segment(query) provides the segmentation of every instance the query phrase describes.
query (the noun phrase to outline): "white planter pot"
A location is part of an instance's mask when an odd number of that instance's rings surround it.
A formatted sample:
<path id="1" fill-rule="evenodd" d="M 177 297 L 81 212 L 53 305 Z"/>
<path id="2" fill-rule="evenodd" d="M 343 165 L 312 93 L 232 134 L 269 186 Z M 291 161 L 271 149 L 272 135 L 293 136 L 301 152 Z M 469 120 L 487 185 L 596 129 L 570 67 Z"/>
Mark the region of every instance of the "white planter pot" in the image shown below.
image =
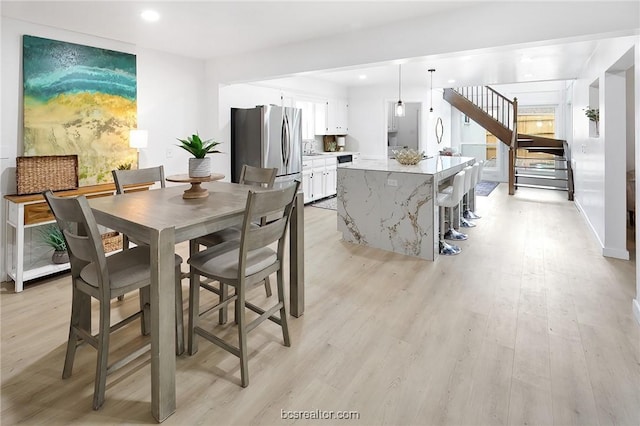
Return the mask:
<path id="1" fill-rule="evenodd" d="M 189 177 L 195 178 L 200 177 L 206 177 L 211 175 L 211 160 L 208 156 L 204 158 L 189 158 Z"/>

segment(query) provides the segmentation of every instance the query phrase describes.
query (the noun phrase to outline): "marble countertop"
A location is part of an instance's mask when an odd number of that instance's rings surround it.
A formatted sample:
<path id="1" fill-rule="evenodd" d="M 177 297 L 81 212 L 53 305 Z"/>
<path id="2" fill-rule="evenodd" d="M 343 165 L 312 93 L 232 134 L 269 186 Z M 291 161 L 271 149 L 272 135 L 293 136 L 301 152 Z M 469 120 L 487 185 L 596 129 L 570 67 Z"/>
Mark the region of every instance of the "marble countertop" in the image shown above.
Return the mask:
<path id="1" fill-rule="evenodd" d="M 304 160 L 311 160 L 315 158 L 332 157 L 336 157 L 342 155 L 356 155 L 360 153 L 359 152 L 347 151 L 345 151 L 323 152 L 325 151 L 321 152 L 317 152 L 311 155 L 303 154 L 303 156 L 302 156 Z"/>
<path id="2" fill-rule="evenodd" d="M 368 170 L 388 172 L 396 172 L 418 174 L 438 175 L 450 169 L 460 169 L 467 164 L 471 164 L 476 160 L 472 157 L 436 156 L 421 160 L 417 165 L 403 165 L 394 159 L 376 159 L 372 160 L 362 159 L 356 161 L 352 163 L 346 163 L 339 166 L 341 168 L 359 170 Z"/>

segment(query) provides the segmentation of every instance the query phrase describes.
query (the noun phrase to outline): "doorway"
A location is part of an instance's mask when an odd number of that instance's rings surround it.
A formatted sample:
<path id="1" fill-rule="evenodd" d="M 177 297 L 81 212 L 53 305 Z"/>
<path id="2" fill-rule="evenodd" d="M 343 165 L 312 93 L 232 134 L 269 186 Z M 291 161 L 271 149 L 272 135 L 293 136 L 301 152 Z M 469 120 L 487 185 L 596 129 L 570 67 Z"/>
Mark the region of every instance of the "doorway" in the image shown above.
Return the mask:
<path id="1" fill-rule="evenodd" d="M 394 115 L 395 106 L 395 102 L 387 102 L 387 137 L 388 157 L 393 157 L 393 151 L 401 149 L 411 149 L 419 151 L 420 143 L 420 121 L 422 110 L 422 104 L 419 102 L 405 102 L 405 114 L 402 118 Z"/>

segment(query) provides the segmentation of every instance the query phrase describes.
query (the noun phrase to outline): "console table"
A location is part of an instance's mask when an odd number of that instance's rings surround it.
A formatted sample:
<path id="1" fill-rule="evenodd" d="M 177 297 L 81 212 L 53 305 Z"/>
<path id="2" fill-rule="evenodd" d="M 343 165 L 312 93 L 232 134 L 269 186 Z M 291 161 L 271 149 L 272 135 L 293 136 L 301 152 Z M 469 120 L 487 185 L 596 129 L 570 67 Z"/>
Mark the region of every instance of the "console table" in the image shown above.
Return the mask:
<path id="1" fill-rule="evenodd" d="M 5 215 L 7 223 L 6 238 L 4 249 L 7 272 L 8 277 L 15 282 L 15 292 L 21 292 L 24 287 L 24 282 L 49 275 L 69 269 L 69 263 L 59 264 L 52 264 L 49 257 L 33 255 L 32 250 L 37 247 L 31 244 L 29 250 L 25 250 L 26 246 L 26 234 L 31 230 L 46 224 L 55 223 L 55 219 L 41 193 L 32 195 L 5 195 Z M 59 196 L 76 196 L 83 195 L 90 198 L 113 196 L 116 192 L 114 183 L 109 183 L 82 187 L 73 190 L 59 191 L 54 193 Z M 127 186 L 128 191 L 148 190 L 154 183 L 147 183 Z"/>

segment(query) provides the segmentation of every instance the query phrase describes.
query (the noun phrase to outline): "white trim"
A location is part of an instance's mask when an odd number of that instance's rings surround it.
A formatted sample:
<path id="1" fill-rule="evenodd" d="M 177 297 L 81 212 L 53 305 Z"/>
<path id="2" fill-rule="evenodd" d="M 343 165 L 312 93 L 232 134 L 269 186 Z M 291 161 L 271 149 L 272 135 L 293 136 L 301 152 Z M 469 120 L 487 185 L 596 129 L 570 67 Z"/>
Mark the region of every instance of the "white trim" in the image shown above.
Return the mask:
<path id="1" fill-rule="evenodd" d="M 637 323 L 640 325 L 640 303 L 637 298 L 635 299 L 633 299 L 632 308 L 634 317 L 635 317 Z"/>
<path id="2" fill-rule="evenodd" d="M 588 217 L 585 213 L 581 205 L 578 200 L 575 200 L 574 203 L 585 220 L 591 229 L 592 233 L 596 240 L 602 250 L 602 256 L 625 260 L 629 260 L 630 256 L 629 251 L 625 249 L 608 248 L 604 246 Z"/>
<path id="3" fill-rule="evenodd" d="M 625 249 L 608 248 L 604 247 L 603 246 L 602 252 L 603 256 L 620 259 L 625 260 L 629 260 L 629 251 Z"/>
<path id="4" fill-rule="evenodd" d="M 603 251 L 604 253 L 604 245 L 600 239 L 593 225 L 590 221 L 589 218 L 582 207 L 577 197 L 574 201 L 575 206 L 576 206 L 589 227 L 591 228 L 592 234 L 597 242 L 599 246 Z"/>

